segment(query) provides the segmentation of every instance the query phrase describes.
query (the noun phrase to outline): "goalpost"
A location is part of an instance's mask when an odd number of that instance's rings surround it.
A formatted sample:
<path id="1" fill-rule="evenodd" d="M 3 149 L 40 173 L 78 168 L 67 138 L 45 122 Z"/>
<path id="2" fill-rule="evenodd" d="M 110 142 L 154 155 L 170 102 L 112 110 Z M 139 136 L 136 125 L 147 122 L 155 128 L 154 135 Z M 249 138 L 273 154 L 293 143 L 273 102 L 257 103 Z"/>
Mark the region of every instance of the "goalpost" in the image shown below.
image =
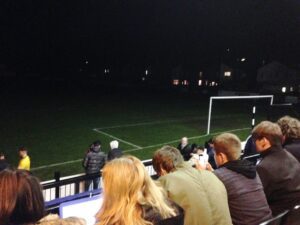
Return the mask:
<path id="1" fill-rule="evenodd" d="M 208 114 L 208 120 L 207 131 L 207 135 L 211 134 L 210 133 L 211 119 L 212 106 L 213 100 L 228 99 L 260 99 L 264 98 L 266 99 L 270 98 L 270 105 L 273 105 L 273 95 L 258 95 L 256 96 L 214 96 L 210 97 L 209 109 Z M 252 113 L 252 126 L 254 126 L 254 121 L 255 123 L 254 117 L 256 109 L 256 108 L 257 107 L 253 106 Z"/>

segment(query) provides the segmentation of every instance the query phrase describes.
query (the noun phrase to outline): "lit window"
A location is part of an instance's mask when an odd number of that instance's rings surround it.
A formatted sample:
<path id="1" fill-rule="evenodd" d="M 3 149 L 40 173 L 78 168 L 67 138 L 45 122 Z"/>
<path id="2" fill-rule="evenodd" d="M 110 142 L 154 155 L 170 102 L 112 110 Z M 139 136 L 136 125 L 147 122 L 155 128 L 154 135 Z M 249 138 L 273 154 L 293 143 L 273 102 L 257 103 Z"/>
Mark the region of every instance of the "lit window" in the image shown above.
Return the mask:
<path id="1" fill-rule="evenodd" d="M 186 86 L 190 84 L 189 83 L 188 80 L 183 80 L 182 85 Z"/>
<path id="2" fill-rule="evenodd" d="M 286 87 L 282 87 L 282 93 L 285 93 L 286 91 Z"/>
<path id="3" fill-rule="evenodd" d="M 293 92 L 294 90 L 294 88 L 292 87 L 290 87 L 290 92 Z"/>
<path id="4" fill-rule="evenodd" d="M 215 82 L 213 80 L 211 83 L 211 86 L 215 86 Z"/>
<path id="5" fill-rule="evenodd" d="M 145 77 L 142 77 L 142 81 L 145 81 Z"/>
<path id="6" fill-rule="evenodd" d="M 205 82 L 205 86 L 208 86 L 209 81 L 207 79 Z"/>
<path id="7" fill-rule="evenodd" d="M 241 62 L 242 62 L 246 61 L 246 58 L 241 58 Z"/>
<path id="8" fill-rule="evenodd" d="M 145 74 L 147 77 L 148 73 L 148 70 L 145 70 Z"/>
<path id="9" fill-rule="evenodd" d="M 179 80 L 178 79 L 174 79 L 173 81 L 173 85 L 177 86 L 178 84 L 179 86 Z"/>
<path id="10" fill-rule="evenodd" d="M 198 80 L 198 86 L 202 86 L 202 80 Z"/>
<path id="11" fill-rule="evenodd" d="M 224 74 L 225 77 L 230 77 L 231 75 L 231 71 L 225 71 Z"/>

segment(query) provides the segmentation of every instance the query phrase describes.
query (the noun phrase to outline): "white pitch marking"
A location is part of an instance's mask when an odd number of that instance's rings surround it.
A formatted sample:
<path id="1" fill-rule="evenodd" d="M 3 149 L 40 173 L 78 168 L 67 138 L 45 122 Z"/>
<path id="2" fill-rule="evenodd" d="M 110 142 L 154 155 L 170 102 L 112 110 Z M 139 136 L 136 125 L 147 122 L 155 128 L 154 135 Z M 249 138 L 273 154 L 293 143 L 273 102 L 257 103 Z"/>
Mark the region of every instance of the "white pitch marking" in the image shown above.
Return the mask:
<path id="1" fill-rule="evenodd" d="M 112 138 L 113 139 L 119 140 L 119 141 L 127 144 L 137 148 L 138 149 L 142 149 L 142 147 L 134 144 L 130 142 L 128 142 L 126 141 L 111 135 L 105 132 L 99 130 L 95 128 L 94 130 L 93 128 L 94 131 L 102 134 Z"/>
<path id="2" fill-rule="evenodd" d="M 38 167 L 32 168 L 31 167 L 31 171 L 39 170 L 42 169 L 52 167 L 63 165 L 68 164 L 70 164 L 84 160 L 82 159 L 76 159 L 78 160 L 73 160 L 60 163 L 56 163 L 48 165 Z"/>
<path id="3" fill-rule="evenodd" d="M 143 147 L 142 149 L 137 149 L 137 148 L 124 151 L 125 152 L 131 152 L 139 150 L 147 149 L 149 148 L 158 147 L 169 144 L 174 143 L 181 141 L 181 139 L 177 139 L 179 140 L 174 140 L 172 141 L 159 144 L 152 145 Z M 252 128 L 240 128 L 238 129 L 231 130 L 227 131 L 224 131 L 220 132 L 212 133 L 208 135 L 207 134 L 198 136 L 190 137 L 188 138 L 189 140 L 196 139 L 204 137 L 211 135 L 216 135 L 226 132 L 231 132 L 250 129 Z"/>
<path id="4" fill-rule="evenodd" d="M 39 170 L 42 169 L 47 168 L 69 164 L 82 161 L 82 159 L 76 159 L 78 160 L 73 160 L 60 163 L 56 163 L 43 166 L 32 168 L 31 171 Z M 124 151 L 125 153 L 127 152 L 131 152 L 139 150 L 151 148 L 155 147 L 159 147 L 168 144 L 175 143 L 180 141 L 180 139 L 176 140 L 175 140 L 168 142 L 158 144 L 144 147 L 141 147 L 137 148 Z M 220 134 L 224 132 L 232 132 L 236 131 L 252 129 L 250 128 L 242 128 L 238 129 L 230 130 L 226 131 L 218 132 L 210 134 L 211 135 L 215 135 Z M 204 135 L 203 135 L 191 137 L 188 139 L 195 139 L 203 137 L 210 136 L 206 134 Z M 113 138 L 115 138 L 114 136 Z"/>
<path id="5" fill-rule="evenodd" d="M 128 124 L 112 126 L 103 127 L 99 128 L 94 128 L 98 130 L 109 129 L 119 128 L 128 127 L 141 126 L 146 125 L 161 124 L 174 122 L 185 121 L 190 121 L 202 119 L 206 119 L 206 117 L 192 117 L 188 119 L 182 119 L 166 120 L 160 121 L 148 122 L 136 123 L 132 124 Z"/>

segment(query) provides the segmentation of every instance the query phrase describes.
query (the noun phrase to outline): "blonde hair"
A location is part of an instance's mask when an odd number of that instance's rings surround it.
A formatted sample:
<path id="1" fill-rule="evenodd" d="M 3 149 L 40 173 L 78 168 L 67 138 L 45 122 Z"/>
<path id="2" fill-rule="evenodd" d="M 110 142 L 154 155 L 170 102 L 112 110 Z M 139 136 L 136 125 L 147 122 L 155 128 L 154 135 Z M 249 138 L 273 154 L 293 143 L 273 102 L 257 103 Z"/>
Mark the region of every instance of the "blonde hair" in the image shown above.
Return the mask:
<path id="1" fill-rule="evenodd" d="M 213 139 L 214 147 L 216 153 L 224 153 L 227 157 L 229 161 L 236 160 L 240 158 L 241 152 L 241 142 L 239 138 L 235 135 L 231 133 L 224 133 L 217 136 Z"/>
<path id="2" fill-rule="evenodd" d="M 39 225 L 86 225 L 86 221 L 84 219 L 75 217 L 70 217 L 62 219 L 56 214 L 49 214 L 37 223 Z"/>
<path id="3" fill-rule="evenodd" d="M 149 206 L 153 208 L 155 212 L 158 212 L 162 218 L 168 218 L 176 215 L 175 210 L 170 207 L 166 199 L 166 194 L 163 189 L 156 185 L 147 172 L 140 160 L 132 156 L 123 156 L 125 157 L 115 159 L 106 164 L 102 172 L 104 188 L 104 197 L 102 206 L 96 217 L 98 221 L 97 225 L 152 225 L 152 223 L 143 219 L 143 206 Z"/>

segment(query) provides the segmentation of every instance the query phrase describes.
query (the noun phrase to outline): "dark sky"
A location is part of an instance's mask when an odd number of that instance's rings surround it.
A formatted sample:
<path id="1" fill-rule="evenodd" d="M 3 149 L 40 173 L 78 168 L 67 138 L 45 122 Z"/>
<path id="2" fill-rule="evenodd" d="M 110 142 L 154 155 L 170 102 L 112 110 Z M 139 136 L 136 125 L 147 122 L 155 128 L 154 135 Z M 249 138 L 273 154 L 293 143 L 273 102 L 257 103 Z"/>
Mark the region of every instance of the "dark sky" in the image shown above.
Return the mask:
<path id="1" fill-rule="evenodd" d="M 123 66 L 128 64 L 155 65 L 163 65 L 172 66 L 180 64 L 187 65 L 195 65 L 219 59 L 227 47 L 231 49 L 232 54 L 260 59 L 264 58 L 275 59 L 289 63 L 300 64 L 300 12 L 299 1 L 293 0 L 168 0 L 81 0 L 28 0 L 24 1 L 16 0 L 2 0 L 0 4 L 0 62 L 20 70 L 27 68 L 28 70 L 69 69 L 80 66 L 87 58 L 92 68 L 111 66 Z"/>

